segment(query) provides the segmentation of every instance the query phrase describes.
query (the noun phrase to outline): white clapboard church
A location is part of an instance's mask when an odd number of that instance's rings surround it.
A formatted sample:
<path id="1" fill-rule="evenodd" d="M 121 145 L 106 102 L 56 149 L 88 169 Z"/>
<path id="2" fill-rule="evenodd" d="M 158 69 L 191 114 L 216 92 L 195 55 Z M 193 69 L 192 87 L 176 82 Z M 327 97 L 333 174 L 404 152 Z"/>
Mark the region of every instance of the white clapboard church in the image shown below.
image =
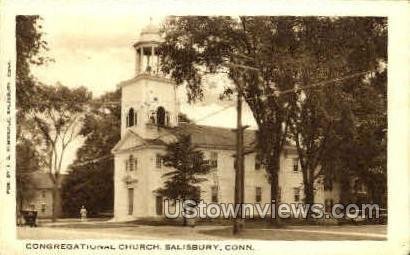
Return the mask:
<path id="1" fill-rule="evenodd" d="M 229 203 L 234 203 L 234 185 L 235 173 L 234 169 L 235 135 L 230 129 L 178 122 L 179 105 L 175 83 L 161 74 L 159 66 L 159 55 L 157 49 L 162 40 L 156 27 L 151 24 L 142 30 L 139 40 L 133 45 L 135 50 L 135 76 L 131 79 L 118 84 L 122 91 L 121 110 L 121 139 L 112 150 L 115 160 L 114 189 L 114 221 L 123 221 L 141 218 L 163 217 L 163 197 L 159 196 L 154 192 L 162 185 L 164 180 L 162 176 L 167 170 L 162 163 L 161 157 L 164 153 L 167 142 L 175 140 L 175 134 L 182 133 L 191 135 L 192 142 L 204 152 L 206 157 L 211 161 L 214 168 L 207 177 L 208 181 L 201 184 L 201 198 L 204 202 Z M 279 178 L 281 201 L 290 203 L 302 201 L 303 197 L 302 174 L 295 149 L 288 145 L 284 150 L 281 160 L 281 166 Z M 270 186 L 267 180 L 266 173 L 256 155 L 252 153 L 245 156 L 245 202 L 252 203 L 270 203 Z M 322 185 L 317 188 L 315 198 L 316 202 L 333 203 L 338 196 L 338 188 L 329 184 L 325 189 Z M 255 141 L 255 131 L 246 131 L 244 137 L 245 146 L 249 148 Z"/>

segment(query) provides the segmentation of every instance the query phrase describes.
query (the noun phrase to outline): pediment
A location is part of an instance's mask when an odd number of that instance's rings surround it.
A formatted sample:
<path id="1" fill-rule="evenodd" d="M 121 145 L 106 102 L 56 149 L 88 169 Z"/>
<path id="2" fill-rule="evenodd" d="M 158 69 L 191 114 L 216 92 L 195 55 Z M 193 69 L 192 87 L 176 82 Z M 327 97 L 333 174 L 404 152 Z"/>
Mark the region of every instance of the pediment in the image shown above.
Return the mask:
<path id="1" fill-rule="evenodd" d="M 163 133 L 159 138 L 160 140 L 166 144 L 168 144 L 172 143 L 177 142 L 177 138 L 174 134 L 167 132 L 168 133 Z"/>
<path id="2" fill-rule="evenodd" d="M 118 153 L 118 152 L 127 150 L 140 146 L 145 145 L 146 143 L 144 139 L 134 132 L 130 130 L 128 130 L 120 141 L 116 144 L 112 150 L 113 153 Z"/>

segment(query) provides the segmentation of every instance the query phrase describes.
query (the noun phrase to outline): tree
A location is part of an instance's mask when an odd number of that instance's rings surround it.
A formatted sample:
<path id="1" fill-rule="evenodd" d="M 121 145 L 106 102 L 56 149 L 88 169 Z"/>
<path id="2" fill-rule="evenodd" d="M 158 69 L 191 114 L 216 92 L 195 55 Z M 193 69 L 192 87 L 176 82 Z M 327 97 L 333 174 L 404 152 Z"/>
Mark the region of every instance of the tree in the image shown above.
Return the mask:
<path id="1" fill-rule="evenodd" d="M 32 75 L 30 69 L 31 65 L 42 65 L 52 60 L 51 59 L 41 54 L 48 50 L 47 43 L 43 38 L 42 27 L 40 22 L 41 20 L 40 16 L 17 15 L 16 18 L 16 93 L 16 106 L 19 111 L 24 111 L 31 108 L 31 105 L 37 101 L 34 99 L 36 88 L 36 80 Z"/>
<path id="2" fill-rule="evenodd" d="M 62 207 L 65 216 L 74 217 L 78 217 L 80 208 L 83 204 L 87 208 L 88 216 L 97 216 L 102 212 L 112 211 L 113 205 L 113 167 L 114 169 L 113 160 L 106 159 L 99 162 L 87 164 L 93 166 L 78 166 L 75 170 L 71 170 L 64 182 L 61 193 L 62 197 Z"/>
<path id="3" fill-rule="evenodd" d="M 210 172 L 210 165 L 204 158 L 203 152 L 197 149 L 192 145 L 190 136 L 186 135 L 181 135 L 176 142 L 168 144 L 166 149 L 166 153 L 163 157 L 163 161 L 165 166 L 170 168 L 170 171 L 163 175 L 165 179 L 163 187 L 158 189 L 157 192 L 163 196 L 173 200 L 178 199 L 183 201 L 190 200 L 199 201 L 200 197 L 200 187 L 197 185 L 207 180 L 205 177 L 200 177 Z M 184 216 L 184 225 L 188 224 Z"/>
<path id="4" fill-rule="evenodd" d="M 288 129 L 292 111 L 300 111 L 295 105 L 296 98 L 290 93 L 286 94 L 282 92 L 300 88 L 302 92 L 310 84 L 355 74 L 348 82 L 344 81 L 342 91 L 347 98 L 353 92 L 352 88 L 366 77 L 368 70 L 377 70 L 387 55 L 386 48 L 386 18 L 335 17 L 172 17 L 165 23 L 165 41 L 161 47 L 163 71 L 170 74 L 178 84 L 187 83 L 189 101 L 203 97 L 201 82 L 204 76 L 210 73 L 226 73 L 236 87 L 224 92 L 229 95 L 236 91 L 242 95 L 249 106 L 258 125 L 258 146 L 265 163 L 271 186 L 271 199 L 278 201 L 278 176 L 280 157 L 283 146 L 288 140 Z M 324 148 L 319 150 L 317 145 L 303 164 L 312 170 L 319 160 L 318 154 L 310 155 L 314 150 L 321 154 Z M 305 118 L 301 123 L 309 124 L 309 117 L 294 113 L 292 117 Z M 320 109 L 313 99 L 306 101 L 311 109 Z M 310 131 L 303 134 L 305 142 L 314 141 L 308 137 Z M 307 144 L 303 144 L 298 151 L 305 154 Z M 316 138 L 324 139 L 316 130 Z M 321 131 L 327 128 L 320 126 Z M 306 115 L 308 110 L 303 110 Z"/>
<path id="5" fill-rule="evenodd" d="M 208 74 L 224 74 L 233 82 L 234 88 L 227 88 L 224 94 L 228 96 L 236 92 L 242 95 L 251 110 L 258 126 L 258 148 L 266 167 L 271 187 L 271 199 L 278 201 L 278 174 L 280 166 L 280 155 L 287 138 L 287 124 L 289 117 L 289 106 L 284 98 L 274 96 L 277 92 L 293 88 L 292 77 L 293 73 L 290 65 L 292 48 L 292 42 L 296 40 L 290 24 L 294 21 L 288 18 L 262 17 L 241 17 L 237 18 L 225 17 L 171 17 L 165 25 L 165 41 L 160 48 L 162 56 L 162 68 L 165 73 L 170 73 L 172 78 L 179 84 L 187 83 L 188 99 L 192 101 L 202 98 L 202 78 Z"/>
<path id="6" fill-rule="evenodd" d="M 53 221 L 57 221 L 57 206 L 56 201 L 60 194 L 59 186 L 60 184 L 60 176 L 62 164 L 65 152 L 68 146 L 78 137 L 84 114 L 87 109 L 87 104 L 92 96 L 86 89 L 82 87 L 74 89 L 70 89 L 58 83 L 56 86 L 49 86 L 43 85 L 38 87 L 38 102 L 28 110 L 30 120 L 34 122 L 36 129 L 30 132 L 38 132 L 42 139 L 41 149 L 45 154 L 45 160 L 44 165 L 47 167 L 49 175 L 53 182 L 53 190 L 52 194 L 53 200 L 52 206 L 53 216 Z"/>
<path id="7" fill-rule="evenodd" d="M 96 215 L 103 211 L 112 210 L 114 197 L 113 184 L 114 161 L 111 155 L 111 150 L 120 138 L 120 133 L 121 111 L 119 101 L 121 97 L 121 91 L 117 90 L 114 92 L 109 92 L 94 100 L 91 106 L 91 110 L 86 116 L 80 134 L 85 137 L 84 144 L 78 149 L 76 159 L 70 167 L 70 171 L 64 183 L 62 190 L 63 212 L 68 216 L 78 216 L 79 208 L 83 205 L 85 205 L 90 215 Z"/>
<path id="8" fill-rule="evenodd" d="M 352 106 L 352 110 L 355 117 L 355 121 L 354 125 L 355 131 L 342 146 L 338 150 L 334 151 L 333 157 L 328 156 L 325 163 L 336 169 L 339 169 L 338 179 L 344 183 L 343 190 L 352 190 L 352 180 L 357 179 L 368 187 L 368 202 L 376 203 L 383 207 L 387 206 L 387 135 L 387 72 L 385 69 L 380 73 L 375 73 L 373 77 L 363 81 L 353 90 L 354 100 Z M 343 203 L 358 201 L 354 193 L 348 194 L 343 193 L 341 198 Z"/>
<path id="9" fill-rule="evenodd" d="M 326 87 L 319 90 L 304 91 L 296 98 L 291 117 L 290 131 L 295 141 L 303 178 L 304 203 L 309 204 L 313 204 L 315 191 L 318 184 L 333 179 L 336 174 L 334 166 L 329 159 L 337 160 L 334 156 L 335 151 L 339 150 L 341 153 L 341 148 L 354 134 L 354 125 L 353 116 L 351 110 L 351 100 L 336 87 Z M 307 221 L 311 218 L 307 216 Z"/>
<path id="10" fill-rule="evenodd" d="M 16 193 L 17 209 L 19 210 L 23 209 L 23 205 L 24 201 L 27 201 L 32 198 L 34 194 L 33 191 L 34 187 L 31 181 L 31 174 L 36 171 L 40 170 L 40 156 L 35 149 L 34 145 L 30 140 L 24 139 L 20 139 L 16 145 L 16 154 L 18 155 L 18 159 L 16 162 Z"/>
<path id="11" fill-rule="evenodd" d="M 22 209 L 23 201 L 29 200 L 33 195 L 32 191 L 34 187 L 32 182 L 31 174 L 41 168 L 42 155 L 36 150 L 39 144 L 39 140 L 36 134 L 31 132 L 33 126 L 33 122 L 26 118 L 26 113 L 36 101 L 36 89 L 37 83 L 30 70 L 32 65 L 42 65 L 52 60 L 42 55 L 42 54 L 48 50 L 47 46 L 47 42 L 43 40 L 43 34 L 39 16 L 30 16 L 16 15 L 16 107 L 17 111 L 16 115 L 17 119 L 16 144 L 16 188 L 17 210 Z"/>
<path id="12" fill-rule="evenodd" d="M 365 115 L 374 121 L 384 126 L 383 113 L 377 121 L 374 114 L 379 114 L 386 110 L 386 105 L 383 101 L 383 85 L 372 83 L 372 76 L 383 80 L 385 68 L 381 67 L 387 60 L 387 34 L 386 20 L 382 18 L 314 18 L 304 19 L 298 26 L 298 35 L 300 39 L 295 50 L 295 59 L 302 59 L 294 64 L 298 71 L 295 76 L 295 84 L 300 93 L 290 95 L 292 108 L 291 125 L 292 136 L 295 141 L 303 174 L 303 183 L 306 203 L 314 203 L 314 185 L 318 178 L 332 178 L 337 175 L 343 183 L 348 184 L 352 176 L 360 174 L 360 168 L 349 163 L 358 155 L 364 155 L 357 146 L 357 140 L 367 139 L 365 133 L 360 132 L 360 123 Z M 316 88 L 308 87 L 321 79 L 331 81 Z M 359 148 L 364 151 L 374 151 L 374 146 L 364 147 Z M 348 79 L 339 79 L 347 75 Z M 379 153 L 384 149 L 378 147 Z M 372 161 L 367 156 L 366 161 Z M 376 94 L 377 89 L 382 92 Z"/>

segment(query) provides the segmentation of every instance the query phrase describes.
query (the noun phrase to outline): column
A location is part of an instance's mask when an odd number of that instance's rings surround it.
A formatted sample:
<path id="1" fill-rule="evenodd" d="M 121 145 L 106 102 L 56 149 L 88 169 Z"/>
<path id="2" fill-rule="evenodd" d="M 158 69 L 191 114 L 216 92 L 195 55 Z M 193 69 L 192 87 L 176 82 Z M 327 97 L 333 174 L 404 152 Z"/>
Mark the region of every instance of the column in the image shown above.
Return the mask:
<path id="1" fill-rule="evenodd" d="M 156 72 L 158 76 L 159 74 L 160 60 L 159 54 L 156 55 L 157 62 L 156 60 L 157 63 L 156 68 Z"/>
<path id="2" fill-rule="evenodd" d="M 135 65 L 135 70 L 137 76 L 140 71 L 140 59 L 139 50 L 140 49 L 136 48 L 136 57 L 135 62 L 136 60 Z"/>
<path id="3" fill-rule="evenodd" d="M 147 62 L 146 69 L 147 71 L 149 66 L 150 68 L 150 62 L 151 56 L 149 53 L 147 56 Z"/>
<path id="4" fill-rule="evenodd" d="M 139 66 L 139 73 L 143 73 L 144 72 L 143 67 L 143 47 L 140 47 L 140 51 Z"/>
<path id="5" fill-rule="evenodd" d="M 148 62 L 147 66 L 149 66 L 149 72 L 150 74 L 153 70 L 152 71 L 154 59 L 153 58 L 153 46 L 151 46 L 151 51 L 149 55 L 148 56 Z"/>

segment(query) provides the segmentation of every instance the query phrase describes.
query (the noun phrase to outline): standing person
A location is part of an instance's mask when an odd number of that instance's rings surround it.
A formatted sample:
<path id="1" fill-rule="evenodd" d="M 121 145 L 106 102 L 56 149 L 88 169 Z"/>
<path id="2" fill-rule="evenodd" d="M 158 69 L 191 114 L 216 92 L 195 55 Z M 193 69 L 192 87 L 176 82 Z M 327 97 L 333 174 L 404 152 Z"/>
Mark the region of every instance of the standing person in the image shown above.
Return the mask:
<path id="1" fill-rule="evenodd" d="M 80 219 L 81 221 L 85 221 L 87 216 L 87 211 L 84 205 L 83 204 L 80 210 Z"/>

